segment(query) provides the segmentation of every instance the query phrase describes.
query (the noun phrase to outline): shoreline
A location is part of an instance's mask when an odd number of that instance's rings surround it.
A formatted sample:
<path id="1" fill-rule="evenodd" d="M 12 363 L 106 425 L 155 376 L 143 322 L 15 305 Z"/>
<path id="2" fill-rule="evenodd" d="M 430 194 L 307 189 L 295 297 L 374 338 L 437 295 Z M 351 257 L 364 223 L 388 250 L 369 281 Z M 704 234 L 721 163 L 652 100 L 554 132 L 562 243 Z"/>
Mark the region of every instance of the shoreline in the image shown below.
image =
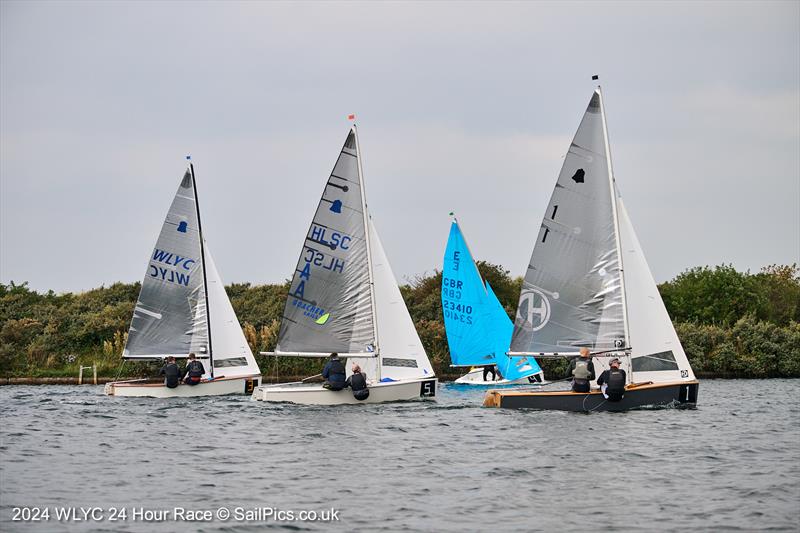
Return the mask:
<path id="1" fill-rule="evenodd" d="M 4 377 L 0 379 L 0 386 L 25 385 L 78 385 L 78 377 Z M 743 375 L 736 373 L 714 373 L 696 372 L 695 374 L 698 379 L 800 379 L 798 378 L 768 377 L 767 378 L 761 377 L 755 378 L 748 375 Z M 302 376 L 290 376 L 281 376 L 277 379 L 273 376 L 262 376 L 262 383 L 276 383 L 292 381 L 300 381 L 305 378 Z M 105 377 L 98 376 L 97 381 L 97 385 L 102 385 L 114 381 L 122 381 L 127 380 L 140 379 L 140 377 L 132 376 L 115 378 L 104 376 Z M 437 376 L 440 382 L 451 382 L 460 377 L 460 374 L 446 374 Z M 90 376 L 82 385 L 93 385 L 93 381 Z"/>

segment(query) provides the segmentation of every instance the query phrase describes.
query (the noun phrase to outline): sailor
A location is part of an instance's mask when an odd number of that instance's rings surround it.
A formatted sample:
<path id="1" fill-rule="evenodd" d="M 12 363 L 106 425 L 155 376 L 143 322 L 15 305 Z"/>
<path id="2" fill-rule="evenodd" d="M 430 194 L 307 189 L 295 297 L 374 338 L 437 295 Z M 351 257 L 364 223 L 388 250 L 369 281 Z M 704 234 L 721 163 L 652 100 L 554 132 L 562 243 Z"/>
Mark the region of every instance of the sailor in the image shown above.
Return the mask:
<path id="1" fill-rule="evenodd" d="M 367 384 L 366 375 L 362 373 L 360 366 L 354 362 L 352 366 L 352 375 L 346 379 L 345 386 L 351 388 L 354 398 L 360 401 L 367 399 L 369 395 L 369 390 Z"/>
<path id="2" fill-rule="evenodd" d="M 200 383 L 202 376 L 206 373 L 202 362 L 198 361 L 194 353 L 190 353 L 188 356 L 188 360 L 185 371 L 185 375 L 183 380 L 186 385 L 195 385 Z"/>
<path id="3" fill-rule="evenodd" d="M 590 381 L 594 379 L 595 375 L 595 371 L 588 347 L 582 347 L 580 350 L 580 357 L 573 359 L 570 365 L 569 371 L 569 375 L 573 377 L 572 386 L 573 392 L 590 392 Z"/>
<path id="4" fill-rule="evenodd" d="M 617 358 L 613 358 L 610 362 L 610 369 L 603 372 L 597 380 L 597 383 L 600 387 L 606 399 L 611 402 L 616 402 L 621 400 L 624 396 L 626 380 L 626 372 L 620 368 L 621 361 Z"/>
<path id="5" fill-rule="evenodd" d="M 160 370 L 159 375 L 165 375 L 165 384 L 167 388 L 177 388 L 180 382 L 181 374 L 180 369 L 176 363 L 175 357 L 168 356 L 164 365 Z"/>
<path id="6" fill-rule="evenodd" d="M 496 366 L 494 365 L 487 365 L 483 366 L 483 380 L 486 381 L 490 381 L 488 380 L 488 376 L 491 372 L 492 377 L 491 381 L 495 381 L 496 379 Z"/>
<path id="7" fill-rule="evenodd" d="M 341 390 L 345 387 L 346 377 L 345 367 L 339 358 L 337 353 L 335 352 L 330 354 L 330 359 L 326 364 L 322 372 L 322 377 L 326 380 L 323 384 L 323 387 L 330 390 L 337 391 Z"/>

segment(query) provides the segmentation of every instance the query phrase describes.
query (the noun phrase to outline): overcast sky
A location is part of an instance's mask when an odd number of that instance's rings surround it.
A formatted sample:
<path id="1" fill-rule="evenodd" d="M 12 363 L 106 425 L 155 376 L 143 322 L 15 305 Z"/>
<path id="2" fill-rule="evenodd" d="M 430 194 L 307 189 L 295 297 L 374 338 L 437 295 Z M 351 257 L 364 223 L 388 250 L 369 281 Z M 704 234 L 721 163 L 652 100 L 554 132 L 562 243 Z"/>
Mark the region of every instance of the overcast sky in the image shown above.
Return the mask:
<path id="1" fill-rule="evenodd" d="M 591 74 L 601 75 L 617 182 L 657 282 L 666 281 L 691 266 L 731 263 L 740 270 L 800 261 L 800 2 L 370 3 L 164 2 L 4 2 L 0 7 L 0 278 L 60 292 L 140 280 L 190 153 L 194 160 L 205 235 L 225 282 L 274 283 L 290 277 L 322 189 L 348 131 L 347 114 L 357 113 L 368 202 L 398 282 L 440 268 L 452 210 L 456 212 L 474 255 L 523 275 L 564 155 L 595 86 Z"/>

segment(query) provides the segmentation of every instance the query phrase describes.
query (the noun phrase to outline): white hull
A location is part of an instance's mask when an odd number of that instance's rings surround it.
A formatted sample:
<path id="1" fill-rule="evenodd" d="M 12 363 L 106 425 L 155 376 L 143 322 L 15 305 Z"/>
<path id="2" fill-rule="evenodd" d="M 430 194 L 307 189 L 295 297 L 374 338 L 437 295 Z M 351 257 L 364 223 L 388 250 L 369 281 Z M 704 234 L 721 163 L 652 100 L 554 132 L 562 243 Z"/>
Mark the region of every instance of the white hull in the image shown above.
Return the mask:
<path id="1" fill-rule="evenodd" d="M 261 375 L 247 376 L 228 378 L 224 377 L 209 381 L 205 381 L 193 386 L 182 384 L 175 388 L 168 388 L 162 383 L 120 382 L 111 382 L 106 384 L 104 390 L 105 394 L 112 396 L 165 398 L 174 397 L 194 397 L 239 394 L 249 394 L 261 384 Z"/>
<path id="2" fill-rule="evenodd" d="M 454 383 L 471 385 L 484 386 L 512 385 L 525 384 L 543 384 L 543 373 L 539 373 L 529 377 L 525 377 L 512 381 L 506 379 L 494 380 L 483 380 L 483 368 L 478 368 L 473 370 L 457 379 Z M 538 380 L 534 379 L 538 375 Z"/>
<path id="3" fill-rule="evenodd" d="M 435 397 L 438 380 L 434 377 L 390 382 L 377 383 L 369 385 L 369 397 L 365 400 L 361 401 L 354 399 L 351 389 L 344 389 L 340 391 L 331 391 L 322 387 L 322 384 L 291 383 L 261 386 L 254 390 L 252 398 L 259 401 L 274 402 L 282 402 L 306 405 L 370 404 L 414 400 L 431 399 Z"/>

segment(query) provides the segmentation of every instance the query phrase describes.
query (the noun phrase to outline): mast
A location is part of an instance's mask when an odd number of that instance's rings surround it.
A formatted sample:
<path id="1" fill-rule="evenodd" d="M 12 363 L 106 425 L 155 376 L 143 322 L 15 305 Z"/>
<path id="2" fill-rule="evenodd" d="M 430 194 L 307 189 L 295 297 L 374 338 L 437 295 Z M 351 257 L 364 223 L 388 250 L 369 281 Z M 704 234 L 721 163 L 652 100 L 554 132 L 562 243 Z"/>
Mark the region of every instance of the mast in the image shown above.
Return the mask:
<path id="1" fill-rule="evenodd" d="M 210 308 L 208 298 L 208 294 L 207 271 L 205 261 L 204 240 L 203 236 L 195 176 L 193 167 L 193 163 L 190 162 L 190 171 L 192 179 L 197 217 L 201 256 L 201 262 L 203 270 L 203 283 L 206 311 L 207 330 L 208 342 L 208 350 L 210 370 L 209 371 L 212 379 L 214 376 L 214 367 L 212 345 L 211 323 L 210 316 Z"/>
<path id="2" fill-rule="evenodd" d="M 367 211 L 367 207 L 360 146 L 358 136 L 357 127 L 354 123 L 352 127 L 354 133 L 357 155 L 359 182 L 361 193 L 362 211 L 364 219 L 365 239 L 367 255 L 369 284 L 370 297 L 375 345 L 374 348 L 377 359 L 376 370 L 377 373 L 376 380 L 380 382 L 381 376 L 381 364 L 378 331 L 377 312 L 375 302 L 373 268 L 370 238 L 369 216 Z"/>
<path id="3" fill-rule="evenodd" d="M 620 277 L 620 284 L 622 300 L 622 305 L 625 348 L 628 349 L 630 345 L 629 329 L 627 307 L 627 300 L 624 273 L 623 257 L 621 248 L 621 244 L 618 212 L 617 207 L 617 196 L 611 156 L 608 132 L 603 98 L 601 86 L 598 84 L 597 91 L 600 101 L 601 117 L 604 133 L 604 140 L 609 180 L 609 184 L 611 196 L 612 216 L 613 218 Z M 630 364 L 628 377 L 633 381 L 632 377 L 633 371 L 632 364 L 630 357 L 626 350 Z"/>

